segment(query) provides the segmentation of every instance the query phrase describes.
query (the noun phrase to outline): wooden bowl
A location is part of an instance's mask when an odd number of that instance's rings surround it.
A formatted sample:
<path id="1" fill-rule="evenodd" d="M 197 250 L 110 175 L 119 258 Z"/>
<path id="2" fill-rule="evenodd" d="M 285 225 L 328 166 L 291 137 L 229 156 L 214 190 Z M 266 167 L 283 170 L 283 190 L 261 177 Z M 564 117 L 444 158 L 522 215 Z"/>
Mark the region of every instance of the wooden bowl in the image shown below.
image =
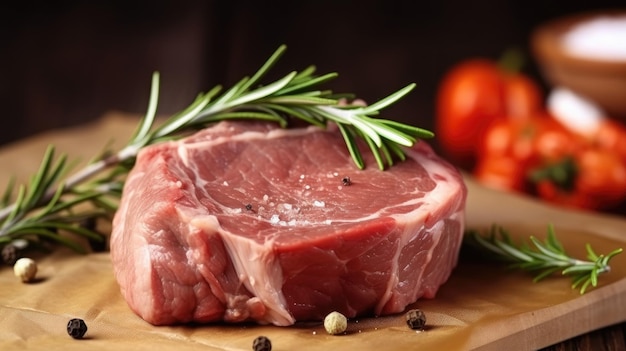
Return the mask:
<path id="1" fill-rule="evenodd" d="M 611 117 L 626 122 L 626 60 L 609 60 L 574 54 L 567 50 L 562 39 L 565 34 L 580 23 L 607 16 L 626 16 L 626 9 L 569 15 L 565 17 L 550 21 L 540 26 L 531 34 L 531 46 L 537 62 L 547 82 L 555 86 L 565 87 L 593 101 Z"/>

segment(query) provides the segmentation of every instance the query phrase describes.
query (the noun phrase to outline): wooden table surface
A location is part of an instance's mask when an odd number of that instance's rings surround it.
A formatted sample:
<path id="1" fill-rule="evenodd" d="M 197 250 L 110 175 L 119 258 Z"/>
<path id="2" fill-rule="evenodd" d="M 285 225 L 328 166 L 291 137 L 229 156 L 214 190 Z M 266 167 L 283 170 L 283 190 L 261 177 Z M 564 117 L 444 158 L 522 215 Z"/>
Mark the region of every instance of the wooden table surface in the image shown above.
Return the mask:
<path id="1" fill-rule="evenodd" d="M 51 279 L 40 285 L 26 287 L 15 283 L 13 277 L 6 274 L 6 284 L 14 284 L 8 289 L 0 289 L 11 302 L 4 311 L 28 313 L 42 328 L 46 328 L 52 320 L 61 319 L 68 315 L 80 315 L 86 311 L 98 311 L 97 318 L 93 317 L 88 320 L 96 333 L 91 341 L 93 345 L 104 345 L 108 348 L 117 349 L 116 345 L 129 341 L 136 342 L 138 333 L 142 331 L 147 344 L 142 346 L 147 350 L 150 343 L 177 342 L 171 335 L 186 335 L 195 341 L 215 341 L 219 327 L 207 335 L 195 330 L 187 331 L 164 329 L 161 338 L 155 339 L 159 333 L 138 321 L 118 295 L 118 289 L 110 275 L 110 263 L 105 255 L 94 260 L 82 260 L 80 264 L 81 269 L 77 272 L 71 262 L 83 259 L 73 257 L 56 260 L 51 257 L 45 266 L 54 272 L 55 279 Z M 493 343 L 492 351 L 516 338 L 498 339 L 504 332 L 517 337 L 511 349 L 524 350 L 524 344 L 542 346 L 549 343 L 540 340 L 558 340 L 615 322 L 621 323 L 581 335 L 542 349 L 547 350 L 626 350 L 626 322 L 621 314 L 623 298 L 615 298 L 624 291 L 624 258 L 618 258 L 621 262 L 613 272 L 618 274 L 616 280 L 600 293 L 586 295 L 586 297 L 556 302 L 568 305 L 568 313 L 561 313 L 558 308 L 536 306 L 511 310 L 511 299 L 520 296 L 512 293 L 508 295 L 505 305 L 499 304 L 499 297 L 488 304 L 493 311 L 483 311 L 481 315 L 493 317 L 491 323 L 505 329 L 496 336 L 482 329 L 460 328 L 441 328 L 431 333 L 432 338 L 449 344 L 453 340 L 466 341 L 478 346 Z M 494 192 L 487 194 L 485 190 L 474 187 L 473 206 L 467 206 L 474 225 L 490 222 L 495 215 L 502 221 L 513 225 L 512 218 L 517 218 L 518 211 L 542 223 L 549 218 L 557 226 L 567 221 L 576 228 L 602 222 L 603 233 L 579 233 L 592 236 L 601 251 L 614 245 L 613 239 L 623 243 L 622 237 L 624 222 L 620 218 L 612 221 L 607 218 L 597 218 L 591 215 L 574 214 L 549 207 L 537 208 L 538 204 Z M 24 157 L 24 153 L 39 155 L 52 140 L 60 151 L 91 154 L 98 152 L 87 148 L 100 148 L 112 135 L 124 140 L 136 124 L 135 116 L 126 116 L 115 113 L 92 125 L 45 135 L 15 145 L 13 149 L 4 149 L 2 155 L 4 162 L 15 165 L 14 170 L 21 170 L 16 176 L 26 176 L 39 165 L 38 157 Z M 37 350 L 37 342 L 62 345 L 69 350 L 63 338 L 57 338 L 54 333 L 24 337 L 21 329 L 15 329 L 16 321 L 24 321 L 20 313 L 13 313 L 14 320 L 4 315 L 0 322 L 5 323 L 0 330 L 0 334 L 14 335 L 12 346 L 27 346 Z M 66 292 L 50 297 L 49 285 L 62 284 L 67 280 L 76 281 L 76 274 L 82 274 L 83 279 L 93 279 L 97 284 L 88 281 L 85 286 L 94 287 L 88 295 L 83 285 L 73 289 L 80 289 L 83 300 L 74 296 L 71 304 L 63 304 Z M 378 333 L 362 333 L 352 339 L 344 338 L 333 339 L 333 344 L 350 343 L 355 338 L 376 344 L 380 334 L 390 331 L 396 340 L 412 342 L 411 337 L 399 338 L 394 323 L 387 328 L 375 328 Z M 441 319 L 452 313 L 451 320 L 460 316 L 469 325 L 478 318 L 473 313 L 463 317 L 464 308 L 454 309 L 456 305 L 437 306 L 438 301 L 432 300 L 430 304 L 433 310 L 441 310 Z M 284 333 L 271 329 L 267 329 L 287 344 L 302 342 L 302 338 L 316 338 L 315 334 Z M 506 280 L 500 280 L 499 284 L 517 292 L 528 286 L 526 277 L 520 279 L 508 275 Z M 452 286 L 474 287 L 490 280 L 465 279 L 462 273 L 448 283 Z M 234 339 L 228 329 L 223 331 L 222 340 L 234 350 L 233 344 L 246 339 L 240 335 L 257 331 L 240 330 Z M 561 284 L 557 279 L 533 287 L 533 292 L 539 294 L 550 291 Z M 448 301 L 459 301 L 456 289 L 447 289 Z M 19 291 L 13 289 L 27 289 L 34 300 L 22 300 Z M 479 301 L 490 301 L 483 290 L 478 287 L 470 291 L 480 291 Z M 498 206 L 504 198 L 515 211 L 506 210 Z M 529 333 L 522 335 L 518 331 L 523 327 L 530 329 Z M 33 304 L 46 313 L 33 313 Z M 472 301 L 465 290 L 462 301 Z M 469 273 L 474 272 L 471 265 L 463 268 Z M 508 311 L 505 318 L 497 312 L 503 310 Z M 108 329 L 112 325 L 116 326 L 115 333 L 111 333 Z M 493 212 L 486 213 L 481 208 L 492 208 Z M 533 336 L 532 342 L 525 343 L 527 336 Z M 561 299 L 563 294 L 556 294 L 552 298 Z M 196 344 L 192 343 L 183 343 L 190 348 Z M 577 318 L 581 319 L 579 324 L 572 320 Z M 79 151 L 75 145 L 83 145 Z M 98 329 L 107 331 L 97 334 Z M 432 349 L 455 349 L 446 347 Z M 5 340 L 0 336 L 0 345 Z M 451 334 L 461 338 L 450 338 Z M 537 322 L 532 329 L 531 322 Z M 78 349 L 83 346 L 75 344 Z M 575 240 L 586 240 L 582 237 Z M 569 237 L 570 241 L 577 237 Z"/>
<path id="2" fill-rule="evenodd" d="M 615 351 L 626 350 L 626 322 L 625 322 L 588 333 L 572 339 L 542 349 L 542 351 Z"/>

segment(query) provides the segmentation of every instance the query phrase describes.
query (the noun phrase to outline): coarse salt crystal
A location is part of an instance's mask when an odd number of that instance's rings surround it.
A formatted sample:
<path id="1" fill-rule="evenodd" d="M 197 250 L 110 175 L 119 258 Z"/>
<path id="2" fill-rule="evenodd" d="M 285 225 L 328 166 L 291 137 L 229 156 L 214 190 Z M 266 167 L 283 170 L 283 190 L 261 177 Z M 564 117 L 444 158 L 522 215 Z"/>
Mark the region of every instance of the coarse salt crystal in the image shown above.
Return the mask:
<path id="1" fill-rule="evenodd" d="M 229 186 L 229 183 L 226 181 L 224 181 L 223 184 L 225 186 Z"/>
<path id="2" fill-rule="evenodd" d="M 615 16 L 603 15 L 580 23 L 574 26 L 563 35 L 562 40 L 565 49 L 569 52 L 574 55 L 602 60 L 613 61 L 626 61 L 626 15 Z"/>
<path id="3" fill-rule="evenodd" d="M 279 215 L 275 214 L 273 215 L 272 215 L 270 219 L 270 223 L 274 224 L 278 224 L 280 221 Z"/>
<path id="4" fill-rule="evenodd" d="M 316 200 L 313 202 L 313 206 L 318 207 L 325 207 L 325 202 L 323 201 Z"/>

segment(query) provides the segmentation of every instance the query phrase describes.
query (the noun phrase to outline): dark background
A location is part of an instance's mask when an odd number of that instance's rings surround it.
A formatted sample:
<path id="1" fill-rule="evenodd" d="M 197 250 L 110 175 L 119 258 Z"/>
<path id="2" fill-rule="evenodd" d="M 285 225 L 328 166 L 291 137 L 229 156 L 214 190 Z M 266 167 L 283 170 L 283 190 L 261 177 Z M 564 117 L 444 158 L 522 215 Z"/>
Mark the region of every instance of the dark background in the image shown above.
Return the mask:
<path id="1" fill-rule="evenodd" d="M 3 3 L 0 8 L 0 145 L 49 129 L 73 125 L 97 118 L 108 111 L 115 110 L 142 114 L 146 110 L 152 71 L 161 71 L 160 114 L 171 114 L 183 108 L 200 92 L 219 84 L 228 86 L 246 75 L 251 75 L 280 44 L 288 44 L 287 52 L 273 71 L 276 77 L 315 63 L 320 73 L 339 72 L 339 77 L 327 86 L 337 92 L 351 92 L 369 101 L 377 100 L 412 82 L 417 83 L 417 89 L 388 110 L 384 116 L 432 129 L 437 85 L 445 72 L 453 65 L 466 58 L 478 56 L 496 59 L 507 49 L 516 48 L 529 55 L 528 46 L 531 33 L 537 25 L 560 16 L 582 11 L 623 6 L 623 0 L 521 1 L 452 0 L 434 1 L 179 1 L 157 0 L 117 1 L 32 1 Z M 546 87 L 531 55 L 527 57 L 526 72 L 536 77 Z"/>

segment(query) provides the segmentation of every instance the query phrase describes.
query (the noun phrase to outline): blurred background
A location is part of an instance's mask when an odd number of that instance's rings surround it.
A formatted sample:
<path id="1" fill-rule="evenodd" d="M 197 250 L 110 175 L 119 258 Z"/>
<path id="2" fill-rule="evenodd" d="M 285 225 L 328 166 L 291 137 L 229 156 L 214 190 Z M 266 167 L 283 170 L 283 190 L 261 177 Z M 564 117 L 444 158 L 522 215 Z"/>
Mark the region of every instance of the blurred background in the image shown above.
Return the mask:
<path id="1" fill-rule="evenodd" d="M 369 101 L 379 99 L 412 82 L 417 83 L 417 89 L 387 111 L 385 117 L 432 129 L 436 89 L 446 70 L 459 61 L 476 56 L 498 59 L 505 50 L 516 48 L 528 55 L 524 71 L 544 82 L 528 49 L 531 32 L 537 25 L 559 16 L 576 12 L 622 6 L 623 0 L 597 0 L 543 1 L 515 0 L 493 1 L 482 0 L 404 1 L 205 1 L 197 0 L 77 1 L 67 0 L 54 2 L 36 0 L 24 2 L 6 2 L 0 5 L 0 106 L 1 112 L 0 145 L 49 129 L 74 125 L 95 119 L 112 110 L 142 114 L 146 110 L 152 71 L 161 71 L 160 114 L 170 114 L 182 109 L 200 92 L 219 84 L 228 86 L 246 75 L 252 74 L 279 45 L 287 43 L 288 51 L 273 71 L 276 77 L 315 63 L 319 73 L 338 72 L 340 76 L 327 86 L 337 92 L 352 92 Z"/>

